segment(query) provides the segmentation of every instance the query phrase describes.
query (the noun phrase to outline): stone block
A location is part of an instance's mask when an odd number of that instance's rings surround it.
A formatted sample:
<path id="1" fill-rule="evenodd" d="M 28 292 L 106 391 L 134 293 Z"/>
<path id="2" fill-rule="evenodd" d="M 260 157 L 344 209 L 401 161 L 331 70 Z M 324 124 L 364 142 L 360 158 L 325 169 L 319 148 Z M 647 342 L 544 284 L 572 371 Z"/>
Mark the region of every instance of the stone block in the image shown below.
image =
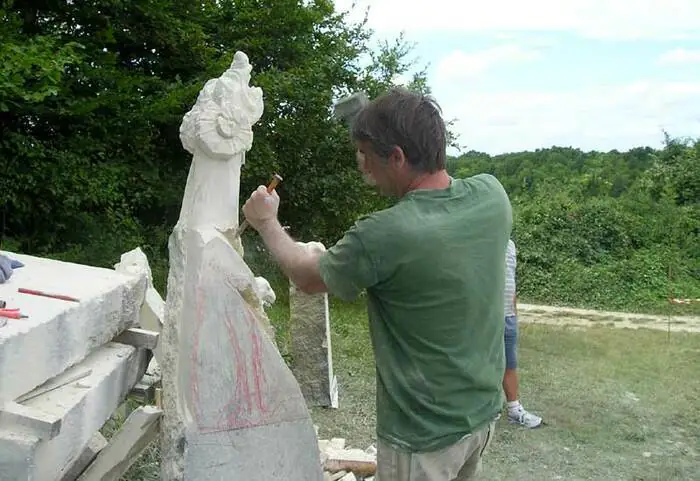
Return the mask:
<path id="1" fill-rule="evenodd" d="M 6 302 L 8 308 L 18 308 L 29 318 L 16 320 L 10 319 L 0 330 L 0 403 L 13 400 L 86 358 L 91 352 L 112 339 L 127 328 L 137 325 L 139 311 L 143 302 L 147 285 L 145 276 L 126 275 L 112 270 L 17 254 L 8 254 L 24 263 L 24 267 L 17 269 L 8 282 L 0 285 L 0 299 Z M 72 302 L 20 293 L 17 288 L 27 288 L 76 297 L 81 302 Z"/>
<path id="2" fill-rule="evenodd" d="M 333 371 L 329 306 L 327 293 L 313 294 L 307 294 L 297 289 L 294 285 L 290 283 L 290 325 L 291 351 L 294 359 L 292 369 L 301 389 L 308 406 L 338 407 L 338 391 L 337 380 Z M 315 242 L 305 244 L 299 243 L 308 249 L 320 252 L 326 250 L 322 244 Z"/>
<path id="3" fill-rule="evenodd" d="M 120 263 L 115 264 L 114 268 L 118 272 L 138 277 L 146 276 L 147 285 L 143 303 L 141 305 L 139 313 L 138 325 L 145 329 L 158 333 L 162 331 L 162 324 L 164 316 L 164 308 L 165 304 L 158 291 L 154 288 L 151 269 L 146 256 L 139 247 L 121 255 Z M 156 359 L 160 359 L 160 349 L 157 345 L 151 348 Z"/>
<path id="4" fill-rule="evenodd" d="M 221 76 L 206 82 L 193 107 L 184 117 L 179 131 L 183 147 L 193 155 L 178 222 L 169 240 L 170 264 L 164 323 L 160 340 L 163 395 L 161 480 L 166 481 L 186 481 L 244 479 L 322 481 L 322 472 L 318 457 L 316 435 L 299 386 L 274 344 L 274 332 L 263 309 L 273 298 L 243 260 L 242 245 L 237 235 L 239 220 L 240 171 L 253 140 L 253 125 L 261 118 L 264 107 L 262 89 L 249 86 L 252 68 L 244 52 L 236 52 L 231 65 Z"/>
<path id="5" fill-rule="evenodd" d="M 84 361 L 67 370 L 51 382 L 60 385 L 61 378 L 75 378 L 79 372 L 88 371 L 89 375 L 25 401 L 26 408 L 61 420 L 60 431 L 51 440 L 39 430 L 33 430 L 30 424 L 13 422 L 13 418 L 0 417 L 0 479 L 16 481 L 59 481 L 79 458 L 95 434 L 110 417 L 146 369 L 146 351 L 118 343 L 109 343 L 91 353 Z"/>

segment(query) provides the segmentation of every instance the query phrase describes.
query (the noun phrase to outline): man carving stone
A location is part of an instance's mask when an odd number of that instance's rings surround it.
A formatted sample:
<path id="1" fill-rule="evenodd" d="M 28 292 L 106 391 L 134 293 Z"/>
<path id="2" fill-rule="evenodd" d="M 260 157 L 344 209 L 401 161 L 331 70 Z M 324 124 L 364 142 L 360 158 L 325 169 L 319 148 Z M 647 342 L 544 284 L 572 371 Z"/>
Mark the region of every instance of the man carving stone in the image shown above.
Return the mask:
<path id="1" fill-rule="evenodd" d="M 274 293 L 266 292 L 270 285 L 255 277 L 243 260 L 240 242 L 234 235 L 238 226 L 238 198 L 244 153 L 252 146 L 252 126 L 260 119 L 263 109 L 262 90 L 249 86 L 251 67 L 245 54 L 237 52 L 230 68 L 220 77 L 207 82 L 192 109 L 184 118 L 181 127 L 182 144 L 193 156 L 179 220 L 170 238 L 170 271 L 161 345 L 163 360 L 163 408 L 162 480 L 167 481 L 189 481 L 241 479 L 280 479 L 321 481 L 322 477 L 315 432 L 299 386 L 273 343 L 273 336 L 262 303 L 273 301 Z"/>
<path id="2" fill-rule="evenodd" d="M 326 291 L 349 301 L 366 289 L 371 338 L 376 361 L 377 393 L 378 481 L 461 481 L 474 479 L 480 469 L 482 456 L 489 445 L 503 399 L 501 384 L 504 370 L 503 326 L 504 257 L 512 226 L 511 205 L 503 188 L 493 176 L 484 174 L 465 179 L 451 179 L 446 171 L 446 129 L 438 105 L 430 98 L 397 88 L 371 102 L 354 117 L 351 128 L 361 173 L 383 193 L 400 199 L 393 207 L 367 216 L 357 222 L 339 242 L 323 253 L 312 253 L 297 245 L 286 233 L 276 218 L 280 199 L 274 191 L 269 195 L 263 185 L 254 191 L 242 210 L 251 226 L 256 229 L 285 273 L 297 287 L 309 293 Z"/>

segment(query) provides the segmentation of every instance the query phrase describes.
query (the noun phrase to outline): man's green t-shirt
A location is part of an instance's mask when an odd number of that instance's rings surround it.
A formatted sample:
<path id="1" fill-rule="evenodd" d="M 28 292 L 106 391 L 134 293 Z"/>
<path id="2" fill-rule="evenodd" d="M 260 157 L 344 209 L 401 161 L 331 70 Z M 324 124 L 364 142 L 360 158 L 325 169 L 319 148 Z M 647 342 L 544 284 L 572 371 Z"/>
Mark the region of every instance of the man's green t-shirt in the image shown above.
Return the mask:
<path id="1" fill-rule="evenodd" d="M 479 430 L 496 417 L 502 406 L 502 378 L 504 370 L 504 315 L 505 255 L 512 224 L 511 206 L 506 193 L 496 178 L 486 173 L 466 179 L 453 179 L 448 189 L 411 191 L 391 208 L 371 214 L 357 222 L 338 243 L 329 249 L 320 259 L 320 271 L 329 293 L 346 300 L 353 300 L 363 289 L 367 290 L 370 332 L 376 363 L 377 385 L 377 436 L 400 449 L 416 452 L 434 451 L 455 443 L 467 434 Z"/>

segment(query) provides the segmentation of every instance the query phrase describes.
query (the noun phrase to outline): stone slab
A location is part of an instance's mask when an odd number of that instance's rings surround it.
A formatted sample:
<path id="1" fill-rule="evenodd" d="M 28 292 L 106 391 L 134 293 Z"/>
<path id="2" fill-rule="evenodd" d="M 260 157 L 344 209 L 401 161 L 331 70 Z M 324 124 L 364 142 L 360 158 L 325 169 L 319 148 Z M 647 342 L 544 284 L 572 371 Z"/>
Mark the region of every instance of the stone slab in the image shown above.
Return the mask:
<path id="1" fill-rule="evenodd" d="M 238 479 L 278 479 L 320 481 L 322 477 L 315 432 L 300 389 L 291 371 L 268 336 L 255 308 L 259 301 L 247 299 L 255 284 L 252 272 L 222 234 L 215 229 L 180 230 L 176 229 L 171 237 L 169 282 L 162 342 L 164 361 L 162 365 L 164 404 L 162 463 L 162 481 L 230 480 L 233 474 Z"/>
<path id="2" fill-rule="evenodd" d="M 34 436 L 30 433 L 18 431 L 12 431 L 0 428 L 0 480 L 5 481 L 37 481 L 30 478 L 28 473 L 29 469 L 36 469 L 35 459 L 37 447 L 40 441 L 38 437 Z"/>
<path id="3" fill-rule="evenodd" d="M 101 433 L 97 432 L 90 440 L 87 446 L 67 471 L 65 471 L 60 481 L 75 481 L 80 475 L 93 461 L 100 451 L 106 447 L 108 443 Z"/>
<path id="4" fill-rule="evenodd" d="M 113 340 L 116 342 L 131 345 L 135 347 L 144 348 L 153 351 L 157 346 L 160 333 L 152 331 L 138 328 L 131 328 L 124 331 Z"/>
<path id="5" fill-rule="evenodd" d="M 197 443 L 193 446 L 188 444 L 184 480 L 230 481 L 234 479 L 251 480 L 321 481 L 323 476 L 317 449 L 309 449 L 305 439 L 309 437 L 308 423 L 304 420 L 258 426 L 253 429 L 241 429 L 222 432 L 200 433 L 188 433 L 197 437 Z M 207 473 L 205 478 L 201 473 Z M 235 456 L 230 455 L 235 451 Z"/>
<path id="6" fill-rule="evenodd" d="M 25 405 L 19 404 L 9 401 L 4 404 L 0 410 L 0 425 L 13 425 L 22 430 L 28 430 L 35 434 L 42 439 L 52 439 L 59 435 L 62 425 L 62 419 L 55 415 L 51 415 L 44 412 Z"/>
<path id="7" fill-rule="evenodd" d="M 156 438 L 159 432 L 159 421 L 162 415 L 162 411 L 154 406 L 141 406 L 131 413 L 119 430 L 110 440 L 108 446 L 101 451 L 95 460 L 80 476 L 76 481 L 119 481 L 143 452 Z"/>
<path id="8" fill-rule="evenodd" d="M 0 479 L 18 481 L 59 481 L 79 458 L 93 437 L 123 400 L 128 392 L 143 374 L 146 368 L 146 350 L 117 343 L 108 343 L 88 356 L 85 360 L 62 373 L 59 377 L 71 378 L 81 371 L 90 371 L 90 375 L 26 401 L 25 407 L 62 420 L 60 432 L 54 439 L 41 439 L 41 433 L 34 432 L 29 428 L 3 419 L 0 426 Z"/>
<path id="9" fill-rule="evenodd" d="M 338 391 L 337 380 L 333 372 L 328 295 L 324 293 L 318 294 L 307 294 L 297 289 L 294 285 L 290 283 L 290 325 L 291 351 L 294 359 L 292 369 L 301 389 L 308 406 L 316 406 L 338 408 Z"/>
<path id="10" fill-rule="evenodd" d="M 0 285 L 0 300 L 5 300 L 8 308 L 19 308 L 28 318 L 19 320 L 9 319 L 6 325 L 0 328 L 0 403 L 15 399 L 82 360 L 92 351 L 109 341 L 122 331 L 137 324 L 140 309 L 144 299 L 147 283 L 145 275 L 127 275 L 113 270 L 12 253 L 4 253 L 21 261 L 26 266 L 16 270 L 8 282 Z M 78 303 L 19 293 L 17 288 L 28 288 L 80 298 Z"/>
<path id="11" fill-rule="evenodd" d="M 300 386 L 308 406 L 338 407 L 338 385 L 333 370 L 329 304 L 327 293 L 307 294 L 300 290 L 290 282 L 290 331 L 292 356 L 294 360 L 292 370 Z M 301 243 L 296 244 L 305 248 L 307 252 L 321 254 L 325 251 L 325 247 L 322 243 L 316 242 Z"/>

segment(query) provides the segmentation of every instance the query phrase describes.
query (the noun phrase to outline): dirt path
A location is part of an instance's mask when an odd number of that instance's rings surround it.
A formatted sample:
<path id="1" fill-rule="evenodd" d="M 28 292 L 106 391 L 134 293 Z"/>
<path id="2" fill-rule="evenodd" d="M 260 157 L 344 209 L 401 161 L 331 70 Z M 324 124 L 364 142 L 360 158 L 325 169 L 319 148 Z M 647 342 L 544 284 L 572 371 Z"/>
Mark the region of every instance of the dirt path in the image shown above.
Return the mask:
<path id="1" fill-rule="evenodd" d="M 667 316 L 601 311 L 539 305 L 518 304 L 519 321 L 526 323 L 537 323 L 557 325 L 570 325 L 588 327 L 599 325 L 635 329 L 641 328 L 677 332 L 689 332 L 700 333 L 700 317 L 682 316 Z"/>

